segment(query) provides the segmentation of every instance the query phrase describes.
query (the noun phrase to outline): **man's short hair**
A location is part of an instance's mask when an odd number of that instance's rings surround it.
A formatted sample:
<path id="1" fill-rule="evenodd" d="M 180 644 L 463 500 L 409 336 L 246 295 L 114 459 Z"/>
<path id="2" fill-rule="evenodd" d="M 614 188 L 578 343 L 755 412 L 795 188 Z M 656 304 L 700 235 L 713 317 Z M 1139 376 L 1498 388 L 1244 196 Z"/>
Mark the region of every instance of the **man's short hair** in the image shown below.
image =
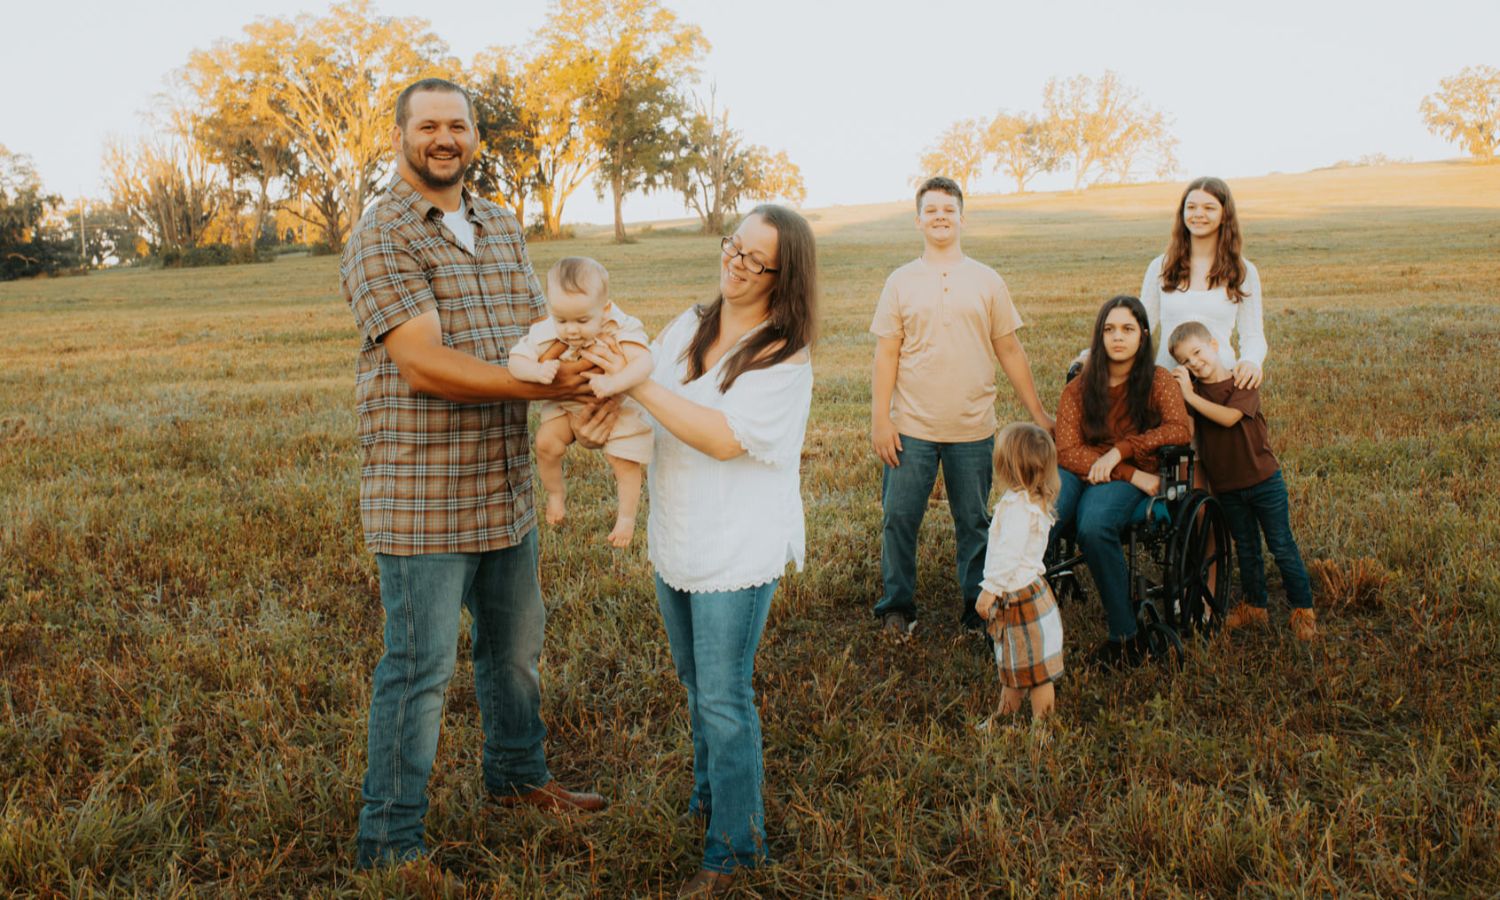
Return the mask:
<path id="1" fill-rule="evenodd" d="M 942 176 L 933 176 L 922 182 L 916 193 L 916 203 L 917 211 L 920 215 L 923 195 L 929 191 L 939 191 L 950 195 L 957 199 L 960 212 L 962 214 L 964 201 L 962 190 L 956 181 L 950 178 Z"/>
<path id="2" fill-rule="evenodd" d="M 1214 339 L 1209 329 L 1201 322 L 1196 320 L 1188 320 L 1176 326 L 1171 333 L 1168 340 L 1168 352 L 1175 359 L 1175 351 L 1180 344 L 1188 340 L 1198 340 L 1206 344 Z"/>
<path id="3" fill-rule="evenodd" d="M 404 129 L 409 118 L 410 110 L 410 98 L 413 93 L 428 91 L 443 91 L 460 94 L 465 100 L 471 125 L 475 120 L 475 111 L 472 99 L 466 90 L 457 84 L 442 78 L 431 77 L 422 79 L 406 87 L 398 97 L 395 110 L 396 127 Z"/>

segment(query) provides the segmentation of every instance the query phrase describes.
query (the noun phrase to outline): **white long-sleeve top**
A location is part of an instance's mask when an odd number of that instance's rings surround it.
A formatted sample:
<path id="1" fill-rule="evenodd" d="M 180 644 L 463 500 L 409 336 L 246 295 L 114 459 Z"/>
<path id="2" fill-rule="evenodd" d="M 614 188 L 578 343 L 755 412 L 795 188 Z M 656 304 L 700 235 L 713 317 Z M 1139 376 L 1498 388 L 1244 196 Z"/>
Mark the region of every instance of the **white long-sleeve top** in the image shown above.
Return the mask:
<path id="1" fill-rule="evenodd" d="M 689 592 L 733 591 L 764 584 L 783 575 L 789 562 L 802 570 L 805 548 L 805 523 L 800 488 L 800 458 L 811 404 L 813 379 L 810 357 L 742 373 L 726 393 L 718 391 L 722 366 L 736 351 L 732 348 L 699 378 L 683 384 L 688 369 L 683 355 L 697 327 L 698 315 L 690 309 L 660 333 L 651 348 L 655 364 L 653 379 L 668 390 L 695 403 L 722 412 L 745 453 L 730 460 L 719 461 L 687 445 L 654 420 L 655 448 L 649 471 L 648 558 L 657 572 L 670 587 Z"/>
<path id="2" fill-rule="evenodd" d="M 989 531 L 984 570 L 981 588 L 997 596 L 1025 587 L 1045 572 L 1044 558 L 1048 537 L 1054 518 L 1025 493 L 1012 489 L 1005 492 L 996 504 Z"/>
<path id="3" fill-rule="evenodd" d="M 1181 323 L 1191 320 L 1203 322 L 1218 343 L 1221 360 L 1225 368 L 1233 368 L 1239 358 L 1263 367 L 1268 348 L 1264 332 L 1261 287 L 1257 269 L 1249 260 L 1243 260 L 1247 272 L 1242 286 L 1245 296 L 1238 304 L 1231 301 L 1224 285 L 1208 290 L 1162 291 L 1161 276 L 1164 256 L 1157 256 L 1147 268 L 1139 297 L 1148 315 L 1149 326 L 1157 344 L 1156 364 L 1170 370 L 1178 365 L 1168 351 L 1170 334 Z M 1239 340 L 1238 358 L 1229 336 L 1237 329 Z"/>

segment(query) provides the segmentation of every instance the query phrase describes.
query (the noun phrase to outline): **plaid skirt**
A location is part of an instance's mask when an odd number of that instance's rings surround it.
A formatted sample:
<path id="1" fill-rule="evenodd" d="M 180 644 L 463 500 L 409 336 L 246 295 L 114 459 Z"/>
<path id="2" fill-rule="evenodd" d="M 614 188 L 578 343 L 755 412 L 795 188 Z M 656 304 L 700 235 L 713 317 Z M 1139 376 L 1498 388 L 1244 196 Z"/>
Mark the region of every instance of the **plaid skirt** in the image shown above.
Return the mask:
<path id="1" fill-rule="evenodd" d="M 1040 577 L 1019 590 L 999 594 L 995 617 L 990 620 L 987 629 L 994 642 L 994 650 L 1001 683 L 1007 687 L 1022 689 L 1037 687 L 1057 679 L 1063 672 L 1063 634 L 1061 618 L 1055 599 L 1045 580 Z"/>

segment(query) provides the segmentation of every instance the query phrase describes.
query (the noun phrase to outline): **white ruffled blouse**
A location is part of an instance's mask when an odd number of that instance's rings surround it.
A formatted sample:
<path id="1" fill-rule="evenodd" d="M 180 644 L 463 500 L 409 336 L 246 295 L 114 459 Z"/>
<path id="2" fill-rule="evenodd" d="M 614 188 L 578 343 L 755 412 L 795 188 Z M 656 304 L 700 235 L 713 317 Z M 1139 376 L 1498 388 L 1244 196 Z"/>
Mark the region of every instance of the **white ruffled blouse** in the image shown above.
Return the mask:
<path id="1" fill-rule="evenodd" d="M 1008 489 L 996 504 L 988 534 L 988 542 L 981 588 L 997 596 L 1023 588 L 1045 573 L 1044 558 L 1049 532 L 1055 519 L 1024 493 Z"/>
<path id="2" fill-rule="evenodd" d="M 649 470 L 648 558 L 659 575 L 671 587 L 688 592 L 722 592 L 759 586 L 782 576 L 789 562 L 802 570 L 805 550 L 805 523 L 800 488 L 801 453 L 811 404 L 813 379 L 810 358 L 742 373 L 727 392 L 718 391 L 722 364 L 734 354 L 734 347 L 697 380 L 683 384 L 688 369 L 683 354 L 695 332 L 699 316 L 691 308 L 660 333 L 651 348 L 655 364 L 653 379 L 664 388 L 692 402 L 722 412 L 745 454 L 721 462 L 689 446 L 652 419 L 656 446 Z"/>

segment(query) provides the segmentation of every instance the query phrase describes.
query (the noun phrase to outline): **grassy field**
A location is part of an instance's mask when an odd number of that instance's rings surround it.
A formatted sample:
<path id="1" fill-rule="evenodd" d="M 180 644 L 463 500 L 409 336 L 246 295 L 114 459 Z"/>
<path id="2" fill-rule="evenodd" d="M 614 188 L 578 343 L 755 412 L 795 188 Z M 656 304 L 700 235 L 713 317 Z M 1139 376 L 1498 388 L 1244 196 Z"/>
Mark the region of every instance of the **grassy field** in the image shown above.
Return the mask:
<path id="1" fill-rule="evenodd" d="M 869 608 L 878 593 L 878 467 L 868 448 L 869 320 L 885 274 L 920 250 L 907 204 L 817 210 L 824 301 L 815 401 L 803 459 L 809 565 L 779 589 L 757 669 L 766 744 L 768 828 L 779 866 L 744 881 L 746 895 L 936 897 L 1018 894 L 1493 895 L 1500 890 L 1500 317 L 1500 166 L 1425 164 L 1243 179 L 1233 183 L 1267 299 L 1267 416 L 1291 488 L 1293 524 L 1313 573 L 1324 639 L 1307 647 L 1290 638 L 1280 606 L 1273 631 L 1193 646 L 1183 675 L 1070 672 L 1058 691 L 1061 716 L 1045 748 L 1022 731 L 972 732 L 998 697 L 991 664 L 957 629 L 950 520 L 934 506 L 921 546 L 922 628 L 904 649 L 879 639 Z M 193 895 L 648 896 L 670 891 L 697 866 L 700 838 L 677 821 L 691 787 L 687 718 L 654 602 L 641 534 L 628 553 L 607 548 L 613 489 L 597 453 L 571 459 L 572 517 L 564 530 L 542 530 L 543 576 L 550 616 L 542 677 L 551 766 L 565 785 L 596 785 L 614 804 L 596 819 L 559 821 L 486 803 L 479 775 L 480 731 L 466 644 L 452 685 L 427 822 L 439 863 L 369 876 L 351 871 L 370 673 L 379 654 L 381 613 L 359 527 L 352 385 L 356 339 L 332 258 L 210 270 L 121 272 L 0 286 L 0 894 L 189 896 Z M 1022 336 L 1049 408 L 1103 298 L 1137 291 L 1145 264 L 1162 248 L 1178 185 L 1143 185 L 1064 195 L 973 199 L 965 249 L 1004 274 L 1028 324 Z M 563 254 L 594 254 L 611 269 L 617 300 L 655 329 L 715 288 L 715 241 L 659 227 L 631 246 L 589 238 L 531 248 L 539 270 Z M 1064 608 L 1074 661 L 1104 630 L 1097 606 Z M 1002 422 L 1020 410 L 1002 389 Z"/>

